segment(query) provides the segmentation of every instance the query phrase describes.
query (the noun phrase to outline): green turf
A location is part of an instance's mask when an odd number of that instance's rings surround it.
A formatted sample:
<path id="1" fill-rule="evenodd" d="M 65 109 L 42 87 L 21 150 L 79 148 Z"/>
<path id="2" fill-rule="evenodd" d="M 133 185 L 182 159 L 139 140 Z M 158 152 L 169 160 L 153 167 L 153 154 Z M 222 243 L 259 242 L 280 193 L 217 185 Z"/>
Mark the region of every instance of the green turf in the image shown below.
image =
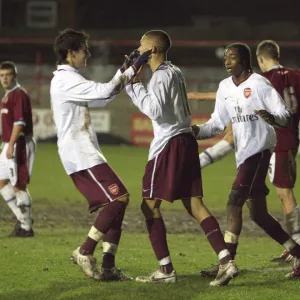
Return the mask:
<path id="1" fill-rule="evenodd" d="M 141 299 L 209 299 L 298 299 L 293 297 L 298 294 L 299 283 L 287 281 L 284 277 L 288 270 L 286 265 L 278 269 L 278 265 L 268 262 L 271 252 L 279 252 L 280 248 L 268 239 L 242 238 L 239 256 L 237 260 L 242 274 L 230 286 L 221 288 L 213 288 L 208 286 L 209 280 L 202 278 L 198 275 L 200 267 L 208 269 L 215 260 L 215 256 L 204 237 L 187 234 L 183 235 L 169 235 L 169 243 L 173 260 L 179 276 L 178 283 L 174 285 L 150 285 L 133 282 L 113 283 L 103 283 L 95 282 L 83 276 L 77 267 L 68 261 L 69 253 L 80 243 L 86 231 L 69 228 L 52 231 L 45 229 L 40 229 L 37 238 L 25 240 L 6 238 L 0 238 L 1 246 L 0 299 L 109 299 L 124 299 L 128 300 Z M 127 273 L 133 276 L 145 274 L 155 269 L 157 264 L 154 258 L 146 235 L 125 233 L 120 244 L 118 263 Z M 0 233 L 2 237 L 10 227 L 2 226 Z M 261 251 L 261 245 L 269 251 Z M 96 256 L 100 256 L 99 249 Z"/>
<path id="2" fill-rule="evenodd" d="M 42 217 L 38 216 L 38 221 L 35 225 L 35 229 L 38 233 L 34 239 L 15 239 L 6 237 L 14 223 L 0 221 L 0 299 L 118 299 L 134 300 L 139 299 L 209 299 L 298 299 L 299 282 L 289 281 L 284 278 L 288 265 L 270 264 L 269 259 L 275 254 L 280 254 L 281 248 L 269 239 L 242 236 L 237 261 L 242 274 L 229 286 L 224 288 L 212 288 L 208 286 L 209 280 L 198 277 L 200 267 L 207 268 L 216 261 L 216 257 L 203 235 L 189 234 L 169 235 L 171 254 L 179 276 L 178 285 L 149 285 L 132 282 L 124 283 L 100 283 L 92 281 L 83 276 L 77 267 L 68 262 L 69 254 L 83 241 L 88 229 L 73 222 L 60 224 L 48 222 L 47 215 L 51 216 L 53 208 L 63 208 L 67 218 L 67 208 L 69 204 L 83 206 L 85 201 L 76 189 L 62 168 L 55 145 L 39 144 L 32 182 L 29 188 L 34 200 L 33 208 L 43 209 L 45 213 L 45 225 Z M 138 208 L 140 203 L 141 180 L 148 153 L 145 148 L 121 147 L 103 147 L 103 151 L 109 162 L 122 178 L 131 193 L 131 209 Z M 118 264 L 134 277 L 154 270 L 157 266 L 146 234 L 125 232 L 119 249 Z M 208 168 L 203 171 L 205 197 L 208 207 L 225 215 L 224 210 L 229 190 L 235 174 L 235 165 L 233 155 Z M 270 210 L 279 213 L 282 209 L 272 187 L 269 202 Z M 182 209 L 178 203 L 174 205 L 164 205 L 162 209 Z M 295 194 L 300 194 L 297 186 Z M 80 214 L 87 215 L 84 209 Z M 100 249 L 97 253 L 100 260 Z"/>
<path id="3" fill-rule="evenodd" d="M 55 144 L 39 144 L 30 190 L 33 198 L 40 199 L 47 198 L 56 204 L 76 203 L 84 201 L 82 196 L 74 187 L 72 180 L 66 174 L 63 168 L 57 153 L 57 148 Z M 117 147 L 103 146 L 102 150 L 108 161 L 124 182 L 131 194 L 131 200 L 130 207 L 138 208 L 141 200 L 142 178 L 148 155 L 148 149 L 124 146 Z M 224 209 L 227 201 L 227 197 L 236 174 L 235 162 L 234 155 L 230 155 L 223 160 L 211 166 L 204 169 L 202 173 L 203 175 L 204 199 L 209 208 L 217 210 Z M 280 202 L 275 194 L 273 186 L 269 184 L 267 178 L 267 183 L 270 189 L 270 193 L 268 203 L 270 210 L 281 211 L 281 207 Z M 175 204 L 171 205 L 165 205 L 163 209 L 176 209 L 181 208 L 181 204 Z M 298 184 L 295 188 L 295 195 L 300 194 L 300 187 Z M 298 173 L 300 168 L 298 163 Z"/>

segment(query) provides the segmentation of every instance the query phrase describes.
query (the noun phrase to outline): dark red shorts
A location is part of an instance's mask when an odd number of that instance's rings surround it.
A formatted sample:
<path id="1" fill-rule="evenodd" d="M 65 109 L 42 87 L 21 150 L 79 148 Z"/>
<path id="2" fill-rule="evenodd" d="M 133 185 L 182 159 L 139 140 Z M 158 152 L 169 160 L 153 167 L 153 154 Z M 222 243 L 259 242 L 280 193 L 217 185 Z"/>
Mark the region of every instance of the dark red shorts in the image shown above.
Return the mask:
<path id="1" fill-rule="evenodd" d="M 102 163 L 104 164 L 97 165 L 91 168 L 77 172 L 73 173 L 70 175 L 75 185 L 78 189 L 85 197 L 88 201 L 89 205 L 89 211 L 92 212 L 96 211 L 99 208 L 125 195 L 129 194 L 126 188 L 120 179 L 107 163 Z"/>
<path id="2" fill-rule="evenodd" d="M 26 140 L 22 138 L 23 139 L 19 139 L 16 143 L 16 156 L 17 172 L 17 176 L 18 180 L 17 181 L 16 186 L 25 185 L 29 184 L 30 179 L 30 175 L 28 167 L 27 155 Z"/>
<path id="3" fill-rule="evenodd" d="M 173 137 L 167 144 L 158 156 L 148 162 L 146 166 L 143 181 L 143 191 L 142 196 L 143 198 L 154 199 L 154 198 L 173 202 L 174 200 L 193 197 L 203 197 L 201 173 L 199 160 L 198 145 L 196 140 L 192 134 L 186 133 Z"/>
<path id="4" fill-rule="evenodd" d="M 270 150 L 265 150 L 252 156 L 246 159 L 244 163 L 239 166 L 237 175 L 235 180 L 232 186 L 232 190 L 236 190 L 240 191 L 244 194 L 255 197 L 259 196 L 268 195 L 269 191 L 265 183 L 266 177 L 268 171 L 271 154 Z"/>
<path id="5" fill-rule="evenodd" d="M 269 176 L 270 180 L 274 186 L 281 188 L 286 188 L 291 189 L 294 187 L 296 180 L 296 160 L 295 158 L 297 154 L 297 149 L 292 150 L 279 152 L 274 152 L 270 160 L 269 171 Z"/>

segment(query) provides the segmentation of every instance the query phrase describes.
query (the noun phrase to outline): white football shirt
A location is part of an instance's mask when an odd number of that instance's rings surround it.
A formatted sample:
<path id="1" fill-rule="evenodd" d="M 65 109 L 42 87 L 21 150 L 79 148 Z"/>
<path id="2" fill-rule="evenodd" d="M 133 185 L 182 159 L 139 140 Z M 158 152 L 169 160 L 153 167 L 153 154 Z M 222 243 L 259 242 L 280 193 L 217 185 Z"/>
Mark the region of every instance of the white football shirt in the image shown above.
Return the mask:
<path id="1" fill-rule="evenodd" d="M 190 127 L 191 117 L 187 99 L 185 81 L 180 69 L 169 62 L 165 62 L 153 73 L 146 89 L 142 83 L 131 84 L 126 86 L 126 92 L 132 100 L 135 105 L 139 108 L 141 112 L 148 116 L 152 121 L 154 134 L 154 138 L 151 142 L 148 159 L 150 160 L 157 156 L 163 149 L 170 139 L 176 135 L 187 132 L 191 132 Z"/>
<path id="2" fill-rule="evenodd" d="M 210 120 L 206 123 L 198 126 L 200 130 L 197 139 L 205 139 L 213 137 L 225 130 L 227 125 L 231 120 L 235 146 L 237 167 L 241 164 L 248 158 L 266 149 L 274 150 L 276 142 L 276 134 L 274 128 L 266 122 L 253 111 L 258 110 L 265 110 L 271 113 L 275 117 L 275 121 L 278 126 L 286 126 L 289 121 L 290 113 L 285 106 L 283 100 L 269 81 L 260 75 L 252 73 L 249 78 L 237 86 L 234 82 L 232 77 L 227 78 L 220 82 L 216 97 L 215 108 Z"/>
<path id="3" fill-rule="evenodd" d="M 50 90 L 51 98 L 51 102 L 58 140 L 58 150 L 63 165 L 68 175 L 94 166 L 106 162 L 106 160 L 99 147 L 95 131 L 90 119 L 89 107 L 102 107 L 108 104 L 124 87 L 134 75 L 134 71 L 132 67 L 128 69 L 122 74 L 119 69 L 110 82 L 106 83 L 99 83 L 85 79 L 77 70 L 68 65 L 58 65 L 51 82 Z"/>

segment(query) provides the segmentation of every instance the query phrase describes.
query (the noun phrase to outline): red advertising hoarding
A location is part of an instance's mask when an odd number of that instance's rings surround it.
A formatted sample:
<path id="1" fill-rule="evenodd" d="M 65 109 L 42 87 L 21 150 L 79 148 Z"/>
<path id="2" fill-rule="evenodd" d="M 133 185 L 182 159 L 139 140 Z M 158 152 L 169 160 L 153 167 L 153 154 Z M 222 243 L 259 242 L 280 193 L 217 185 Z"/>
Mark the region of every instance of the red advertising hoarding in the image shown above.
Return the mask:
<path id="1" fill-rule="evenodd" d="M 141 113 L 136 113 L 131 115 L 131 143 L 138 146 L 149 146 L 153 138 L 153 134 L 152 123 L 148 117 Z M 225 135 L 223 134 L 218 136 L 207 140 L 199 141 L 198 142 L 200 148 L 203 149 L 210 147 L 220 140 Z M 192 116 L 192 124 L 202 124 L 206 122 L 210 118 L 210 114 L 197 114 Z"/>

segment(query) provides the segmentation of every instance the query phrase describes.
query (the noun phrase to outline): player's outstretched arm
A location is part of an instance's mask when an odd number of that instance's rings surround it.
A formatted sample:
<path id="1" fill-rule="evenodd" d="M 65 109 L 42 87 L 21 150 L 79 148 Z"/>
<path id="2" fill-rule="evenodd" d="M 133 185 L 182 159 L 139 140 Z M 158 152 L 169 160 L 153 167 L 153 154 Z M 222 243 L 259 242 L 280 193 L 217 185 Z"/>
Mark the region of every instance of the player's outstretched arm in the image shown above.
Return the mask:
<path id="1" fill-rule="evenodd" d="M 138 57 L 131 67 L 123 72 L 119 69 L 113 78 L 108 83 L 101 83 L 92 81 L 86 79 L 78 73 L 73 72 L 67 76 L 64 76 L 63 72 L 57 72 L 51 84 L 52 94 L 57 96 L 63 101 L 94 102 L 89 104 L 90 107 L 99 107 L 104 106 L 110 102 L 116 95 L 120 93 L 136 74 L 137 70 L 141 68 L 143 64 L 147 62 L 150 53 L 146 52 L 146 53 Z"/>
<path id="2" fill-rule="evenodd" d="M 191 92 L 187 93 L 188 100 L 206 101 L 215 101 L 216 97 L 216 93 L 214 92 L 203 93 L 201 92 Z"/>
<path id="3" fill-rule="evenodd" d="M 208 148 L 199 155 L 200 164 L 201 168 L 203 168 L 213 163 L 222 159 L 229 154 L 234 151 L 234 142 L 233 138 L 232 131 L 229 131 L 224 137 L 224 138 L 213 146 L 209 148 Z"/>

